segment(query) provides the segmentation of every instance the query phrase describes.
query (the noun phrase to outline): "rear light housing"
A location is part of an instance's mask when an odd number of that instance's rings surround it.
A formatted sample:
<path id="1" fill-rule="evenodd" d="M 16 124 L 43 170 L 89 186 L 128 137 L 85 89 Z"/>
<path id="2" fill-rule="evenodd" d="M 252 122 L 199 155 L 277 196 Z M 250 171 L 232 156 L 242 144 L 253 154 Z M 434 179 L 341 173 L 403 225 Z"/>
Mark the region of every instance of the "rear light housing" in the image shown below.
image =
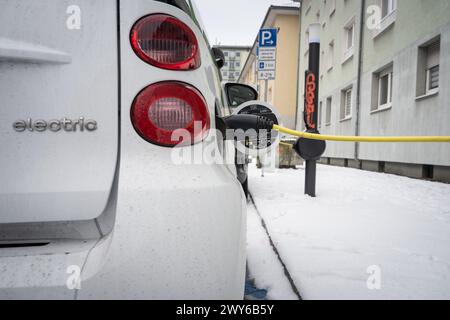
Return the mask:
<path id="1" fill-rule="evenodd" d="M 137 21 L 131 30 L 130 39 L 133 50 L 142 60 L 150 64 L 159 68 L 171 70 L 191 70 L 199 68 L 201 63 L 198 41 L 194 33 L 191 28 L 176 18 L 168 15 L 160 14 L 152 14 L 144 17 Z"/>
<path id="2" fill-rule="evenodd" d="M 210 128 L 210 116 L 205 99 L 196 88 L 184 83 L 171 81 L 169 82 L 162 82 L 151 85 L 142 90 L 137 96 L 134 101 L 131 110 L 131 120 L 134 127 L 137 132 L 142 138 L 151 143 L 167 147 L 182 146 L 194 144 L 203 140 L 206 136 Z M 173 134 L 180 129 L 184 129 L 188 136 L 189 141 L 182 141 L 185 137 L 178 139 L 173 139 Z"/>

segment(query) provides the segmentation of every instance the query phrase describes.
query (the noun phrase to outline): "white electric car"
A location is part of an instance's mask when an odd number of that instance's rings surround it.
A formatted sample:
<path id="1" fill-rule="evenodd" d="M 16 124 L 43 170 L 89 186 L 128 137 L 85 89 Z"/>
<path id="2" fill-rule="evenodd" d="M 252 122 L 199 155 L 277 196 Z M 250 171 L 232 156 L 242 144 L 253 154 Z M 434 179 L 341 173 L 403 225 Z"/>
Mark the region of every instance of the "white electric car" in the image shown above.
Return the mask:
<path id="1" fill-rule="evenodd" d="M 246 202 L 235 166 L 221 163 L 180 165 L 173 162 L 172 155 L 174 148 L 194 151 L 202 146 L 216 125 L 216 118 L 227 115 L 227 100 L 222 91 L 216 58 L 210 48 L 195 7 L 190 0 L 0 0 L 0 299 L 243 299 L 245 279 L 245 238 Z M 192 144 L 176 148 L 169 135 L 178 128 L 185 128 L 192 138 Z M 222 155 L 229 149 L 218 138 L 215 147 Z M 200 130 L 194 131 L 193 120 L 201 123 Z"/>

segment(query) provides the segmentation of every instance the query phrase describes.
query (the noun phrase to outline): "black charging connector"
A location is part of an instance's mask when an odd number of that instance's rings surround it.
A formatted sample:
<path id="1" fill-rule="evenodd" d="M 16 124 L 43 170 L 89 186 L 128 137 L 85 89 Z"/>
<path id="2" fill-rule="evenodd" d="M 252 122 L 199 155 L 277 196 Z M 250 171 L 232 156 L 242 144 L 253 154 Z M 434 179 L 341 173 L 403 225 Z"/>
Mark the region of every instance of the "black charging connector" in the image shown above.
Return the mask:
<path id="1" fill-rule="evenodd" d="M 275 123 L 271 120 L 262 116 L 251 115 L 247 114 L 240 114 L 238 115 L 234 115 L 227 117 L 223 118 L 227 128 L 235 130 L 245 130 L 243 131 L 252 130 L 257 130 L 255 131 L 265 130 L 269 131 L 272 130 Z"/>

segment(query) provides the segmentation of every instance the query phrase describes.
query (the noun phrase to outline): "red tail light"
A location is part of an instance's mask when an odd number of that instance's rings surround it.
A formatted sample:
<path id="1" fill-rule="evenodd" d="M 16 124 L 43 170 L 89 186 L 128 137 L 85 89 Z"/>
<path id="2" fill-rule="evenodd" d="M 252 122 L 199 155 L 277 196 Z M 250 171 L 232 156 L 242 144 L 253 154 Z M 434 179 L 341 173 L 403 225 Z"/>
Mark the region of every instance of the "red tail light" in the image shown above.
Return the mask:
<path id="1" fill-rule="evenodd" d="M 159 145 L 173 147 L 184 141 L 179 140 L 173 141 L 172 134 L 179 129 L 185 129 L 189 136 L 191 144 L 201 141 L 206 135 L 210 127 L 210 117 L 206 102 L 197 89 L 189 85 L 179 82 L 161 82 L 147 87 L 138 94 L 133 103 L 131 110 L 131 119 L 134 127 L 141 137 L 150 142 Z"/>
<path id="2" fill-rule="evenodd" d="M 144 17 L 137 21 L 133 27 L 130 36 L 131 40 L 131 44 L 136 54 L 144 61 L 159 68 L 173 70 L 190 70 L 198 68 L 201 63 L 198 43 L 194 32 L 185 24 L 179 20 L 171 16 L 160 14 L 155 14 Z"/>

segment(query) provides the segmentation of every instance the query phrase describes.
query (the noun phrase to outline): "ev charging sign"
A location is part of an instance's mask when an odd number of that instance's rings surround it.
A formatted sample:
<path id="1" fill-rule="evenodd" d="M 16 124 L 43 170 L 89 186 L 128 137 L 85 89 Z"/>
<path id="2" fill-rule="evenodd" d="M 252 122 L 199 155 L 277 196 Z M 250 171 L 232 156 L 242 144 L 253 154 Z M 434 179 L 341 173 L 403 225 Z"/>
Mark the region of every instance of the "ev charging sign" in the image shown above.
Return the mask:
<path id="1" fill-rule="evenodd" d="M 261 29 L 259 33 L 258 42 L 258 46 L 257 50 L 258 54 L 258 80 L 274 80 L 276 72 L 276 59 L 277 39 L 277 35 L 278 29 L 273 28 L 271 29 Z"/>

